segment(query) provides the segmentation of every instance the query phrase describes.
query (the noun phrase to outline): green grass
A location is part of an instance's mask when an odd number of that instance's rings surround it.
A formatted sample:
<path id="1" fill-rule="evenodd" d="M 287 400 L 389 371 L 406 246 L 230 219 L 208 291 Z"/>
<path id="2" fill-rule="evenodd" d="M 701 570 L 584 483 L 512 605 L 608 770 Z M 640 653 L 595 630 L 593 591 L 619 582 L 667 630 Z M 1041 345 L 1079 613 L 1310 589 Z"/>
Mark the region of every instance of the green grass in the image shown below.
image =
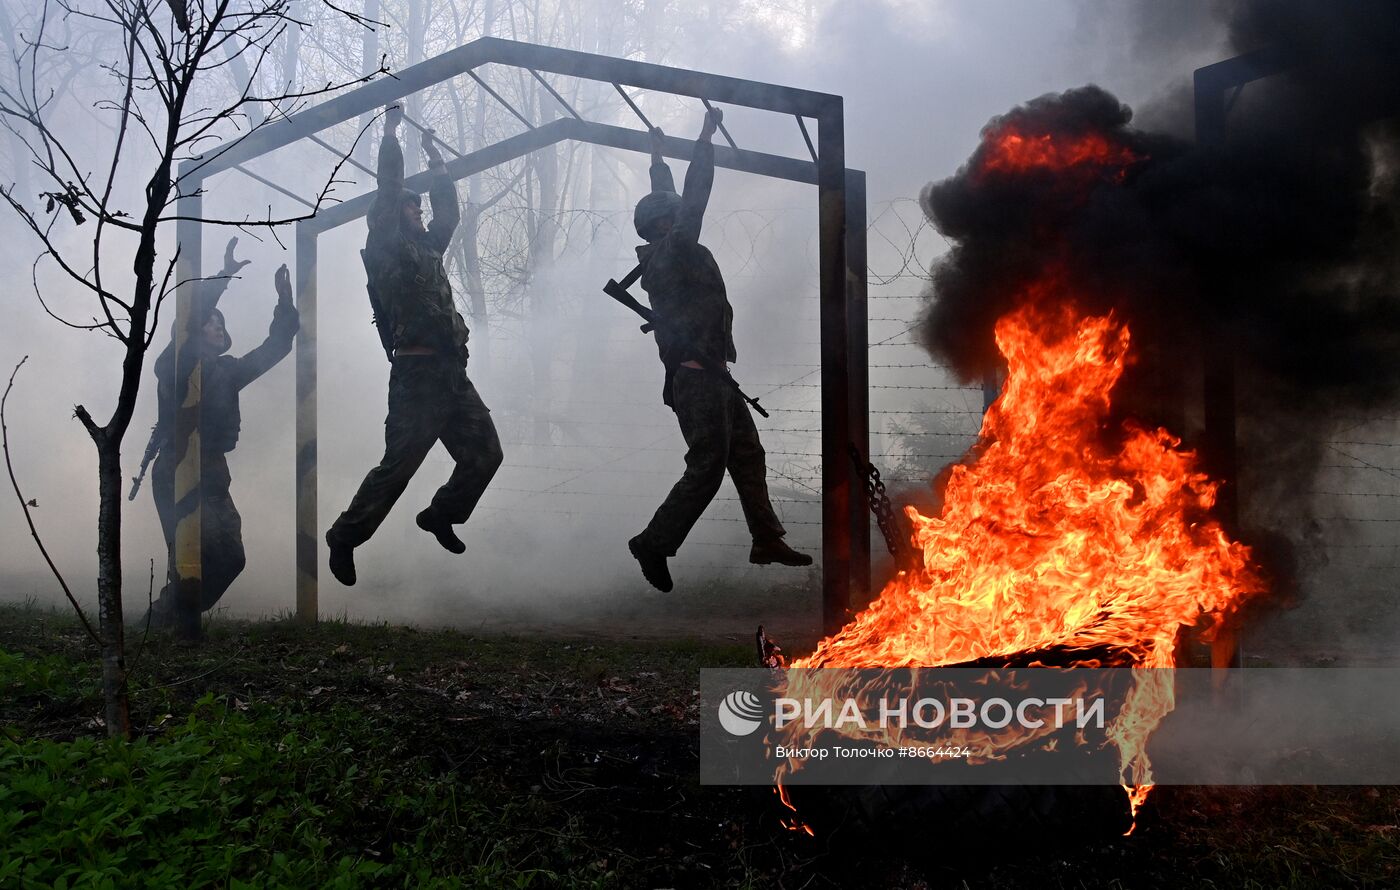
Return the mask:
<path id="1" fill-rule="evenodd" d="M 131 640 L 133 743 L 105 740 L 95 655 L 70 616 L 24 607 L 0 606 L 0 887 L 514 887 L 688 887 L 1131 888 L 1388 888 L 1400 886 L 1400 790 L 1393 788 L 1159 788 L 1133 837 L 1083 834 L 1050 844 L 1014 831 L 996 837 L 889 824 L 872 833 L 851 824 L 823 825 L 816 838 L 784 830 L 770 790 L 698 786 L 695 686 L 701 667 L 749 665 L 749 646 L 490 636 L 334 621 L 307 628 L 291 622 L 214 622 L 206 645 L 186 650 L 164 637 Z"/>
<path id="2" fill-rule="evenodd" d="M 599 728 L 621 713 L 629 723 L 668 733 L 672 747 L 700 666 L 742 663 L 741 648 L 683 644 L 668 647 L 660 665 L 651 646 L 560 640 L 476 639 L 459 633 L 332 621 L 310 628 L 287 621 L 215 625 L 205 646 L 190 651 L 163 637 L 132 641 L 132 714 L 140 737 L 128 744 L 103 738 L 97 668 L 73 622 L 61 613 L 0 606 L 0 887 L 398 886 L 587 887 L 642 883 L 663 857 L 623 854 L 587 820 L 591 804 L 578 811 L 558 805 L 559 793 L 591 794 L 602 807 L 610 802 L 592 786 L 563 723 Z M 686 690 L 677 711 L 672 688 Z M 541 780 L 557 786 L 539 795 Z M 524 724 L 543 717 L 543 730 Z"/>
<path id="3" fill-rule="evenodd" d="M 573 859 L 567 833 L 546 845 L 507 829 L 542 824 L 541 802 L 528 796 L 497 798 L 461 778 L 439 776 L 425 758 L 396 756 L 393 725 L 338 704 L 316 713 L 284 702 L 246 704 L 205 694 L 180 718 L 162 715 L 159 734 L 125 743 L 87 736 L 64 741 L 33 738 L 0 741 L 0 887 L 114 887 L 128 884 L 136 875 L 146 887 L 263 886 L 533 886 L 562 883 L 589 887 L 607 878 L 609 869 Z M 35 660 L 0 656 L 0 686 L 61 693 L 61 672 L 51 659 Z"/>

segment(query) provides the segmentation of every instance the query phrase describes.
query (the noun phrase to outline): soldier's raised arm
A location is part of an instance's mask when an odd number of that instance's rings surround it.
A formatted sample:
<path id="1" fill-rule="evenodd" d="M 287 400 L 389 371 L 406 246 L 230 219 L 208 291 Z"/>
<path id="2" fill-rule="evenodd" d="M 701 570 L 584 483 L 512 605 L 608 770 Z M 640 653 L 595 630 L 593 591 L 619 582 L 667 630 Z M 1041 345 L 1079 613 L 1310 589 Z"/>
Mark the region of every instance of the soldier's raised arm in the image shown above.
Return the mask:
<path id="1" fill-rule="evenodd" d="M 429 193 L 433 216 L 426 230 L 439 250 L 445 251 L 460 220 L 460 208 L 454 183 L 447 172 L 444 161 L 435 144 L 433 130 L 425 130 L 422 135 L 422 148 L 428 160 L 431 178 Z"/>
<path id="2" fill-rule="evenodd" d="M 187 327 L 188 336 L 192 342 L 200 338 L 202 327 L 209 319 L 234 276 L 251 261 L 237 259 L 234 253 L 239 239 L 235 235 L 226 244 L 223 266 L 218 274 L 193 283 L 193 301 Z M 174 360 L 175 338 L 178 331 L 173 323 L 171 327 L 172 336 L 170 342 L 156 359 L 154 369 L 158 378 L 170 376 Z M 182 372 L 179 376 L 186 377 L 201 354 L 199 349 L 185 349 L 181 364 Z"/>
<path id="3" fill-rule="evenodd" d="M 680 208 L 675 229 L 676 236 L 692 242 L 698 239 L 713 184 L 714 174 L 714 149 L 711 139 L 723 116 L 719 109 L 709 109 L 695 146 L 693 157 L 686 173 Z"/>
<path id="4" fill-rule="evenodd" d="M 284 264 L 275 272 L 274 283 L 278 297 L 268 335 L 260 345 L 236 360 L 234 377 L 236 386 L 241 389 L 265 373 L 285 357 L 291 350 L 294 337 L 299 328 L 299 314 L 292 301 L 292 289 L 288 267 Z"/>
<path id="5" fill-rule="evenodd" d="M 666 163 L 662 152 L 664 133 L 660 128 L 652 127 L 649 132 L 651 137 L 651 163 L 649 171 L 652 191 L 676 192 L 673 175 L 669 167 Z"/>
<path id="6" fill-rule="evenodd" d="M 193 311 L 190 318 L 191 332 L 202 326 L 216 307 L 231 281 L 243 267 L 249 265 L 251 261 L 237 259 L 234 253 L 239 239 L 235 236 L 230 238 L 226 245 L 223 265 L 218 275 L 200 281 L 195 288 Z"/>
<path id="7" fill-rule="evenodd" d="M 385 129 L 381 141 L 378 158 L 376 195 L 368 214 L 368 224 L 372 237 L 396 236 L 400 231 L 404 186 L 404 158 L 398 139 L 397 131 L 402 119 L 402 108 L 397 105 L 390 105 L 385 111 Z"/>

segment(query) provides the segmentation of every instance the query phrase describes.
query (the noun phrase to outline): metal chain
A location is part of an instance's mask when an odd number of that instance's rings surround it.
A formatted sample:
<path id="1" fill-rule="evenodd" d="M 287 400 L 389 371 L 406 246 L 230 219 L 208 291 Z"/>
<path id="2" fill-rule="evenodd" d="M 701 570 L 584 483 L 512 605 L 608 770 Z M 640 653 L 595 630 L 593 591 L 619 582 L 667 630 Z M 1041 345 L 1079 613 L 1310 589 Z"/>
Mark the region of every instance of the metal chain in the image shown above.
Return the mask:
<path id="1" fill-rule="evenodd" d="M 860 454 L 852 443 L 849 452 L 858 472 L 864 476 L 869 506 L 891 555 L 901 559 L 904 548 L 904 540 L 899 521 L 888 495 L 880 473 L 873 463 L 866 462 L 863 467 Z"/>

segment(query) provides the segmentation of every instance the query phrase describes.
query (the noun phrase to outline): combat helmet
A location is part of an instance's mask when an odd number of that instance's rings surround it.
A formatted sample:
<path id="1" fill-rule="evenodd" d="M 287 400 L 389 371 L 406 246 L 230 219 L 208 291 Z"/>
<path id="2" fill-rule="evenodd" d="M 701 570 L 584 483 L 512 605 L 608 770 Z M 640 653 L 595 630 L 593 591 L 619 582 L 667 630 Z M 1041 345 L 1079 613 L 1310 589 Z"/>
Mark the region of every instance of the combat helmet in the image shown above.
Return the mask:
<path id="1" fill-rule="evenodd" d="M 652 192 L 642 198 L 636 206 L 634 213 L 634 226 L 639 236 L 648 241 L 653 240 L 658 234 L 655 230 L 656 224 L 668 218 L 674 218 L 681 206 L 681 198 L 675 192 L 662 190 Z"/>

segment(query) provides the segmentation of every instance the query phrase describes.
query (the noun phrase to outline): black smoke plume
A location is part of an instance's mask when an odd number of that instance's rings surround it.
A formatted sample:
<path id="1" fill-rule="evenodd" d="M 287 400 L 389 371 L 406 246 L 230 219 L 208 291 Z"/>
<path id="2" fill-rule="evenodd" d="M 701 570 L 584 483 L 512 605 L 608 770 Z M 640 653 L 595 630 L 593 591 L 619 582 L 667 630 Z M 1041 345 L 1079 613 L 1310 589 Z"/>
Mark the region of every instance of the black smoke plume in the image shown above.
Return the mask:
<path id="1" fill-rule="evenodd" d="M 1097 86 L 1037 98 L 988 123 L 982 145 L 955 176 L 926 187 L 921 197 L 926 215 L 954 246 L 934 267 L 931 295 L 919 329 L 923 344 L 966 380 L 977 380 L 998 365 L 992 334 L 995 321 L 1032 292 L 1075 301 L 1089 311 L 1113 310 L 1130 323 L 1136 361 L 1115 397 L 1124 412 L 1187 434 L 1201 425 L 1202 368 L 1222 358 L 1236 367 L 1241 477 L 1237 480 L 1248 525 L 1296 532 L 1307 520 L 1303 494 L 1338 424 L 1373 414 L 1400 394 L 1399 226 L 1400 2 L 1255 1 L 1230 6 L 1230 35 L 1236 53 L 1261 50 L 1287 62 L 1282 73 L 1248 84 L 1231 101 L 1224 143 L 1209 145 L 1134 129 L 1130 110 Z M 1009 131 L 1069 144 L 1096 133 L 1119 161 L 1009 170 L 988 166 L 997 139 Z M 1030 288 L 1050 276 L 1053 288 Z"/>

